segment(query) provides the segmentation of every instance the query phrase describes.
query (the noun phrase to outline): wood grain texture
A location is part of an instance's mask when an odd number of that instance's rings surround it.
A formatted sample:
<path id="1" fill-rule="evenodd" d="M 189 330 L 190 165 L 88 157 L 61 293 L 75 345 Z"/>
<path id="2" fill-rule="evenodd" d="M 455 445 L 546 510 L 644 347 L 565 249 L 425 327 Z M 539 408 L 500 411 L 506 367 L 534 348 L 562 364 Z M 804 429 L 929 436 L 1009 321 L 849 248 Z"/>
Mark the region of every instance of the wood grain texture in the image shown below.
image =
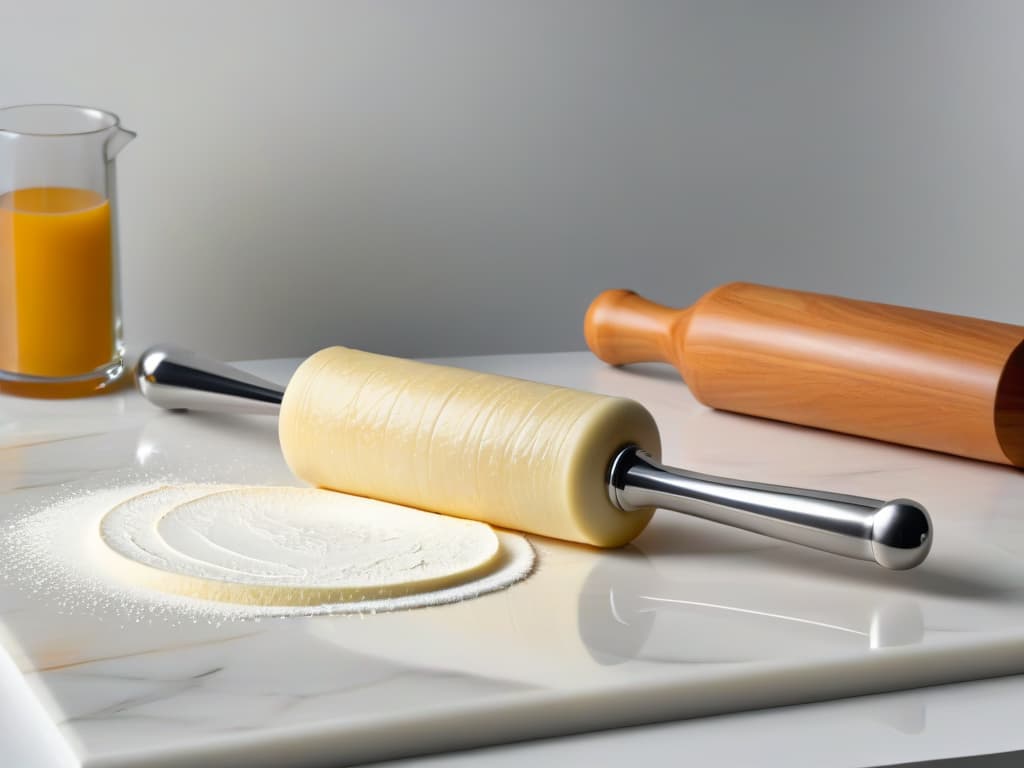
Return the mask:
<path id="1" fill-rule="evenodd" d="M 585 326 L 587 342 L 598 357 L 613 364 L 660 360 L 677 366 L 697 400 L 712 407 L 1005 464 L 1024 465 L 1024 327 L 928 311 L 735 282 L 710 291 L 689 309 L 673 311 L 625 291 L 608 291 L 597 298 L 588 311 Z"/>

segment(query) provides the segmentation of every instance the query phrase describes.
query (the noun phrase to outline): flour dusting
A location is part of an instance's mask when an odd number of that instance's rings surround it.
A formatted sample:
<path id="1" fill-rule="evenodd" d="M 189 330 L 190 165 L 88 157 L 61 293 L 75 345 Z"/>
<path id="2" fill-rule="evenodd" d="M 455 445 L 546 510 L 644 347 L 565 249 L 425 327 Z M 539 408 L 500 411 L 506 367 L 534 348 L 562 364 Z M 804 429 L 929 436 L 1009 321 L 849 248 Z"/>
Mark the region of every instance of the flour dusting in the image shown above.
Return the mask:
<path id="1" fill-rule="evenodd" d="M 0 542 L 0 576 L 66 612 L 86 612 L 137 620 L 156 615 L 214 622 L 272 617 L 392 611 L 460 601 L 504 588 L 530 574 L 534 563 L 534 550 L 523 537 L 472 523 L 399 507 L 398 519 L 373 521 L 374 502 L 362 498 L 354 504 L 363 527 L 339 522 L 336 494 L 312 489 L 157 483 L 149 482 L 78 493 L 60 498 L 39 510 L 10 522 Z M 459 547 L 446 547 L 442 530 L 463 533 Z M 424 566 L 423 543 L 434 547 L 432 571 Z M 195 578 L 224 588 L 194 590 Z M 444 571 L 455 572 L 456 583 L 445 583 Z M 459 562 L 466 579 L 459 580 Z"/>

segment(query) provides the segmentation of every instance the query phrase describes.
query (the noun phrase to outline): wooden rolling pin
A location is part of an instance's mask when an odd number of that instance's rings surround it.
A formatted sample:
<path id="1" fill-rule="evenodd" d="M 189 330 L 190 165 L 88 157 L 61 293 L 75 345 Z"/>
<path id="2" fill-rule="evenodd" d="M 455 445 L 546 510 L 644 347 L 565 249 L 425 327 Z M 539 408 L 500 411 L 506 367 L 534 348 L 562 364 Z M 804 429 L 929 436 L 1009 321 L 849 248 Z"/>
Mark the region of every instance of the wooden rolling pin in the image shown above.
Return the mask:
<path id="1" fill-rule="evenodd" d="M 973 318 L 745 283 L 730 283 L 710 291 L 688 309 L 672 309 L 653 303 L 628 290 L 609 290 L 598 296 L 587 311 L 584 327 L 588 346 L 600 359 L 614 365 L 651 361 L 668 362 L 677 368 L 697 400 L 711 407 L 1020 467 L 1024 464 L 1024 327 Z"/>

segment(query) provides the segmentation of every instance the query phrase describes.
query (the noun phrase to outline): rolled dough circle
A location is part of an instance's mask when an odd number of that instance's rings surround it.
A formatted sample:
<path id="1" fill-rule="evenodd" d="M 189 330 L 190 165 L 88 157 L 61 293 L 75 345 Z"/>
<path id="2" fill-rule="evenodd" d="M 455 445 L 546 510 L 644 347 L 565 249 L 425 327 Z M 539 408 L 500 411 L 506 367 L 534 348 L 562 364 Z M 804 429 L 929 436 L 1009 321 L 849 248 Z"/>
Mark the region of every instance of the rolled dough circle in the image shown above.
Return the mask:
<path id="1" fill-rule="evenodd" d="M 438 602 L 436 595 L 464 585 L 470 593 L 484 591 L 477 582 L 486 582 L 492 590 L 523 577 L 532 564 L 532 549 L 519 537 L 497 533 L 486 524 L 442 516 L 385 502 L 316 489 L 272 487 L 169 486 L 134 496 L 111 509 L 100 521 L 99 532 L 105 563 L 121 577 L 131 583 L 189 597 L 253 605 L 302 606 L 374 602 L 376 607 L 391 608 Z M 490 577 L 504 571 L 505 580 L 496 584 Z M 385 603 L 411 599 L 411 605 Z"/>

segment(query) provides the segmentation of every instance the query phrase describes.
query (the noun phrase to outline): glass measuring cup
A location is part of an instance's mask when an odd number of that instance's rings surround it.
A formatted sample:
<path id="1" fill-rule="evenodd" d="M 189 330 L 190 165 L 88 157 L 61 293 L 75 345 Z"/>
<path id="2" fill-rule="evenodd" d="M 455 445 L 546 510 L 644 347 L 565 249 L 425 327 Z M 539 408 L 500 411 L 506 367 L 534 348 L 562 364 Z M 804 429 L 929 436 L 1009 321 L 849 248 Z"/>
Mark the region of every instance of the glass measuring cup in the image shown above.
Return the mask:
<path id="1" fill-rule="evenodd" d="M 117 115 L 97 109 L 65 105 L 24 105 L 0 108 L 0 392 L 39 397 L 64 397 L 88 394 L 106 388 L 124 373 L 119 291 L 115 156 L 136 134 L 121 127 Z"/>

